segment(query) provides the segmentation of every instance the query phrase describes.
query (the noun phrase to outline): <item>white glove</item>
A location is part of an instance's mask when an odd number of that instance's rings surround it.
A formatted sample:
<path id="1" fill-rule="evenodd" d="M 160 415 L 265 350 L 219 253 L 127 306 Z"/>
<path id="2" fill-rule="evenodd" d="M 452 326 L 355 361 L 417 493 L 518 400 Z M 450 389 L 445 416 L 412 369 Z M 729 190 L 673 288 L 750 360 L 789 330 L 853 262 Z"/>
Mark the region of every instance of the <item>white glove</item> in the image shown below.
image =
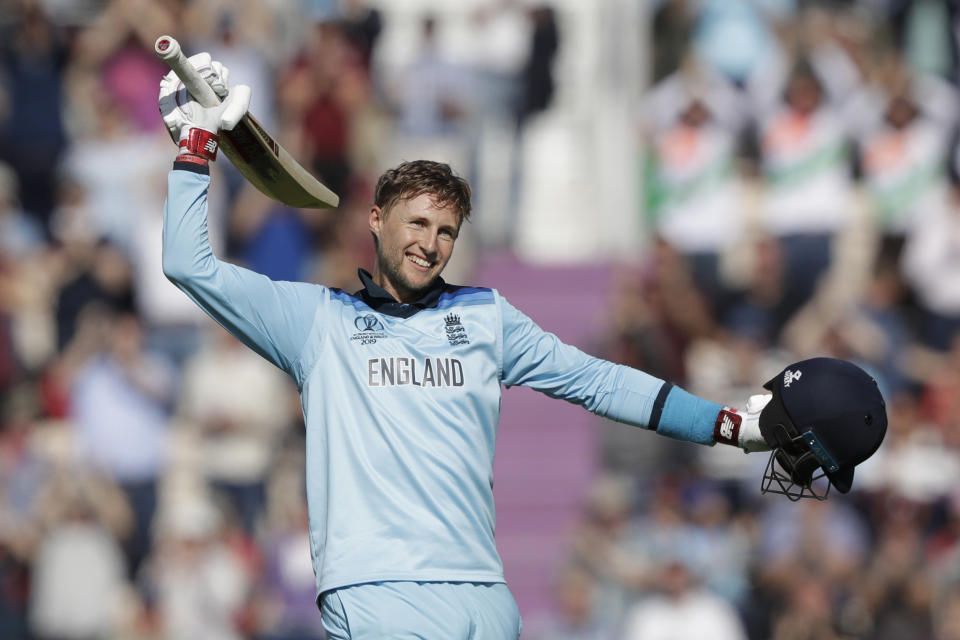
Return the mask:
<path id="1" fill-rule="evenodd" d="M 738 446 L 747 453 L 754 452 L 768 451 L 772 448 L 763 438 L 760 428 L 760 415 L 763 409 L 772 398 L 772 394 L 758 394 L 750 397 L 743 409 L 737 410 L 725 406 L 717 416 L 714 434 L 714 440 L 719 443 Z"/>
<path id="2" fill-rule="evenodd" d="M 212 61 L 209 53 L 203 52 L 190 57 L 188 61 L 196 68 L 222 101 L 218 106 L 204 108 L 186 89 L 173 71 L 168 72 L 160 82 L 159 109 L 165 125 L 172 138 L 184 151 L 215 159 L 218 142 L 217 132 L 221 129 L 232 130 L 249 109 L 251 90 L 247 85 L 237 85 L 228 89 L 229 70 L 217 61 Z"/>

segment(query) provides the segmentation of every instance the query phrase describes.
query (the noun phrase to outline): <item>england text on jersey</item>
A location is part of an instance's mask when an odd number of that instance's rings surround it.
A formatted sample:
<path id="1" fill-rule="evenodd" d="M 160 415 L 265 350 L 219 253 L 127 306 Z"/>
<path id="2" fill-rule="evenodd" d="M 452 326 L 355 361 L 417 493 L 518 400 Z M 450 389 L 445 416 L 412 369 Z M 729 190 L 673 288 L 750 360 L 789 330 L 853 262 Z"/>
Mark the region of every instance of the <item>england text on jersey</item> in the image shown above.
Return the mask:
<path id="1" fill-rule="evenodd" d="M 372 358 L 368 360 L 367 374 L 368 386 L 374 387 L 410 385 L 424 387 L 461 387 L 465 384 L 462 362 L 455 358 L 431 358 L 419 359 L 411 357 L 388 357 L 386 358 Z"/>

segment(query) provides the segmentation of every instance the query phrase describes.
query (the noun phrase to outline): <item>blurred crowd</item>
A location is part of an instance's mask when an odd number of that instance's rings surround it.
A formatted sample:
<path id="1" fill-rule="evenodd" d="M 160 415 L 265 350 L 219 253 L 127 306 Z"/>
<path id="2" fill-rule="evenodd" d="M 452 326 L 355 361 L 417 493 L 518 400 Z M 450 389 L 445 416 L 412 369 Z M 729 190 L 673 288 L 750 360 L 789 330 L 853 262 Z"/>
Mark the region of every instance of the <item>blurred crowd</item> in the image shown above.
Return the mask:
<path id="1" fill-rule="evenodd" d="M 679 383 L 696 394 L 736 407 L 793 360 L 824 355 L 853 360 L 876 377 L 887 401 L 889 428 L 880 452 L 858 468 L 852 494 L 831 493 L 827 502 L 790 503 L 781 496 L 760 496 L 760 479 L 768 458 L 635 436 L 616 424 L 604 428 L 603 475 L 589 493 L 555 581 L 559 612 L 527 623 L 533 637 L 650 640 L 682 638 L 802 640 L 846 638 L 942 640 L 960 639 L 960 424 L 957 401 L 960 396 L 960 178 L 956 148 L 960 106 L 956 2 L 791 2 L 680 0 L 657 3 L 652 15 L 651 79 L 638 113 L 643 183 L 642 207 L 652 238 L 642 257 L 619 271 L 611 327 L 602 339 L 611 358 Z"/>
<path id="2" fill-rule="evenodd" d="M 377 174 L 401 158 L 428 157 L 450 161 L 475 184 L 478 216 L 449 280 L 470 280 L 470 257 L 489 249 L 510 250 L 521 178 L 519 146 L 526 124 L 556 106 L 556 60 L 564 41 L 564 9 L 526 1 L 478 1 L 457 34 L 462 55 L 451 57 L 444 12 L 408 14 L 409 55 L 403 61 L 376 55 L 394 12 L 361 0 L 0 0 L 0 591 L 0 638 L 73 639 L 118 638 L 321 639 L 307 540 L 302 421 L 296 389 L 281 373 L 206 319 L 161 273 L 160 240 L 165 181 L 174 150 L 156 112 L 157 81 L 167 71 L 151 52 L 157 34 L 174 33 L 188 51 L 209 51 L 254 91 L 251 110 L 294 156 L 342 196 L 338 213 L 289 209 L 262 197 L 225 162 L 215 163 L 210 216 L 211 237 L 220 255 L 277 279 L 301 279 L 355 290 L 355 267 L 372 263 L 364 215 Z M 735 407 L 792 360 L 822 354 L 854 360 L 877 377 L 888 403 L 889 429 L 881 452 L 857 470 L 853 494 L 800 505 L 758 495 L 765 457 L 677 443 L 602 423 L 601 468 L 556 574 L 556 608 L 527 616 L 525 637 L 548 639 L 960 639 L 960 227 L 958 3 L 953 0 L 663 0 L 645 3 L 649 82 L 636 109 L 637 176 L 647 237 L 631 261 L 615 266 L 615 300 L 596 351 Z"/>

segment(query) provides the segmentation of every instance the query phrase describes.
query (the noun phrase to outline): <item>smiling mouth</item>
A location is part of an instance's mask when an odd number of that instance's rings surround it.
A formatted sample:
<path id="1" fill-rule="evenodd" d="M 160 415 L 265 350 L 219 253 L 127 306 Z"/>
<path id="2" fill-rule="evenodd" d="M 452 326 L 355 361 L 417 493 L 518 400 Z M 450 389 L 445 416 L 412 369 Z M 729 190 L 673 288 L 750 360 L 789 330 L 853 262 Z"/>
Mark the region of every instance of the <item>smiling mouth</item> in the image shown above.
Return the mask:
<path id="1" fill-rule="evenodd" d="M 405 255 L 413 264 L 422 269 L 429 269 L 433 264 L 432 262 L 409 253 Z"/>

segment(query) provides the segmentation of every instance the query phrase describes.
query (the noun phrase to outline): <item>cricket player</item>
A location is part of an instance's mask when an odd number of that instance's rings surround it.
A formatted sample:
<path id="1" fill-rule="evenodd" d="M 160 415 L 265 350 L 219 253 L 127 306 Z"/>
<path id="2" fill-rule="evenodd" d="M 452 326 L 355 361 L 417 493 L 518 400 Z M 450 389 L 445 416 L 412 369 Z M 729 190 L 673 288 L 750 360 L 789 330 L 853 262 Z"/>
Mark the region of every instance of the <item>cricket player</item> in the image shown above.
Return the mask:
<path id="1" fill-rule="evenodd" d="M 219 128 L 230 129 L 246 112 L 251 90 L 234 86 L 220 107 L 204 108 L 181 89 L 172 73 L 161 83 L 161 114 L 181 148 L 169 176 L 163 235 L 164 274 L 235 337 L 292 376 L 300 392 L 306 428 L 306 490 L 318 604 L 325 630 L 332 639 L 404 638 L 502 640 L 520 637 L 520 611 L 507 587 L 494 539 L 493 462 L 502 388 L 523 384 L 601 415 L 673 438 L 708 445 L 719 443 L 753 451 L 770 450 L 758 420 L 771 395 L 753 396 L 740 411 L 702 399 L 646 373 L 589 356 L 540 328 L 494 289 L 451 285 L 440 278 L 471 209 L 470 187 L 445 164 L 428 161 L 407 162 L 385 172 L 377 182 L 368 225 L 377 254 L 371 271 L 359 270 L 360 289 L 353 293 L 312 283 L 279 282 L 219 260 L 210 249 L 206 223 L 209 164 L 216 156 Z M 223 96 L 229 71 L 196 55 L 190 59 Z"/>

